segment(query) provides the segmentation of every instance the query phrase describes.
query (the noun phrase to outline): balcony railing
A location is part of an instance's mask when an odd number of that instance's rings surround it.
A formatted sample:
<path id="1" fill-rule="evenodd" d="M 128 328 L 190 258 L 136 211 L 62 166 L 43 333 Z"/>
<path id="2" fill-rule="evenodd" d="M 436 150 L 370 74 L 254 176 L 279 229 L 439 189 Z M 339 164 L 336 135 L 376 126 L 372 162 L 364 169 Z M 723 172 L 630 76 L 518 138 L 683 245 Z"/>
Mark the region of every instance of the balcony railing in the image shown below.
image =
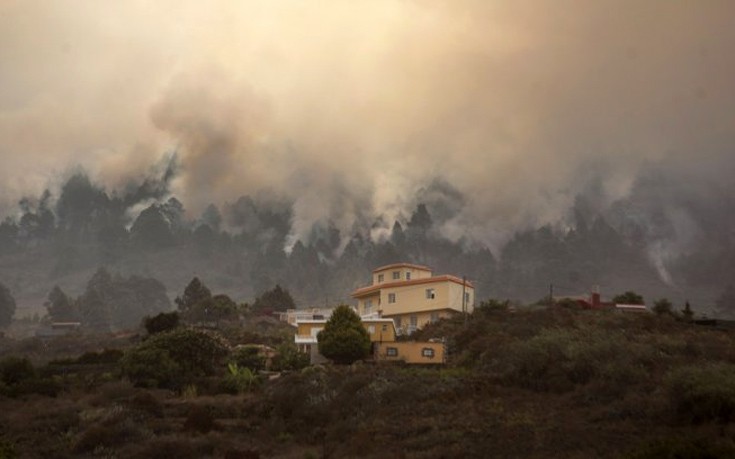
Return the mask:
<path id="1" fill-rule="evenodd" d="M 317 338 L 316 336 L 308 335 L 295 335 L 295 343 L 298 344 L 312 344 L 317 343 Z"/>

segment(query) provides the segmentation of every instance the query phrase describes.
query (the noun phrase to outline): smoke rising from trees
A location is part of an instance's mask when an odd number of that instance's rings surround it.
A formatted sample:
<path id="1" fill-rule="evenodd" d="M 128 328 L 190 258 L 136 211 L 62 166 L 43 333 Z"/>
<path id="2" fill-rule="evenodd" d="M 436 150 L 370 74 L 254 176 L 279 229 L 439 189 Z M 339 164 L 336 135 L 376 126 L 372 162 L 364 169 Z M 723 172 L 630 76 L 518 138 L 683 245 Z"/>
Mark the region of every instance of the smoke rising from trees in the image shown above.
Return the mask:
<path id="1" fill-rule="evenodd" d="M 397 216 L 411 212 L 414 197 L 438 178 L 465 196 L 462 209 L 448 221 L 445 230 L 454 237 L 460 231 L 495 247 L 519 228 L 558 221 L 593 176 L 612 200 L 628 195 L 639 169 L 668 163 L 717 162 L 732 171 L 735 94 L 731 90 L 735 67 L 732 3 L 612 2 L 420 2 L 387 0 L 309 4 L 289 2 L 158 2 L 154 5 L 82 3 L 73 8 L 41 2 L 10 2 L 2 5 L 0 60 L 7 62 L 0 86 L 0 154 L 3 162 L 0 183 L 4 214 L 24 195 L 38 195 L 47 186 L 59 185 L 66 170 L 79 164 L 111 189 L 121 189 L 166 151 L 177 150 L 182 168 L 172 184 L 175 194 L 195 216 L 207 206 L 270 187 L 294 201 L 295 238 L 304 238 L 315 222 L 328 217 L 344 232 L 357 220 L 386 216 L 387 231 Z"/>
<path id="2" fill-rule="evenodd" d="M 535 265 L 539 252 L 561 264 L 595 262 L 563 252 L 629 254 L 611 247 L 633 247 L 647 259 L 630 270 L 653 268 L 670 289 L 692 282 L 721 288 L 732 264 L 735 150 L 735 58 L 732 2 L 604 1 L 600 2 L 374 1 L 299 3 L 284 0 L 265 2 L 206 2 L 159 1 L 154 4 L 81 2 L 71 7 L 31 1 L 3 3 L 0 13 L 0 83 L 0 216 L 11 218 L 0 226 L 0 249 L 9 252 L 55 235 L 52 276 L 105 262 L 117 263 L 129 248 L 176 247 L 193 242 L 200 257 L 238 244 L 252 259 L 221 262 L 222 290 L 246 277 L 256 294 L 297 269 L 289 259 L 346 266 L 348 260 L 391 260 L 401 255 L 451 268 L 463 266 L 457 251 L 484 255 L 495 283 L 508 278 L 520 289 L 552 275 Z M 305 290 L 315 283 L 332 293 L 340 280 L 352 282 L 356 272 L 332 279 L 329 269 L 318 268 L 297 282 Z M 573 267 L 563 275 L 577 283 L 594 282 L 600 267 Z M 428 227 L 414 220 L 421 203 L 432 222 Z M 174 292 L 193 271 L 165 283 Z M 87 254 L 73 240 L 101 247 Z M 134 267 L 154 271 L 152 261 Z"/>

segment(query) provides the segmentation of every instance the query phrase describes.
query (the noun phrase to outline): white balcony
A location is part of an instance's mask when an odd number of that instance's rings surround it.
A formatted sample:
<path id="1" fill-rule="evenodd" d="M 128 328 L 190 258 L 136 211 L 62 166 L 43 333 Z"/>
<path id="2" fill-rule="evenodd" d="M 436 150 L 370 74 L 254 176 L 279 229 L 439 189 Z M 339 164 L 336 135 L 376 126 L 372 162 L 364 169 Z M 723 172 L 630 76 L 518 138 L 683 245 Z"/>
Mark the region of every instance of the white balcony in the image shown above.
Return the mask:
<path id="1" fill-rule="evenodd" d="M 295 335 L 295 344 L 315 344 L 318 342 L 316 336 L 306 335 Z"/>

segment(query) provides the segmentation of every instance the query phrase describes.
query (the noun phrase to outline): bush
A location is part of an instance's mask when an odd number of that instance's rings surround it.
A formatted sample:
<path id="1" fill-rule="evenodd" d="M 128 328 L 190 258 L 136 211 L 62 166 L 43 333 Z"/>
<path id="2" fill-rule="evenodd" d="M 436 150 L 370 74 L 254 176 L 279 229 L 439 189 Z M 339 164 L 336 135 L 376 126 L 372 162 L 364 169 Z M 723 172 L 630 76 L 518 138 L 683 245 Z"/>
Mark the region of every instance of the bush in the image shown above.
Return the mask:
<path id="1" fill-rule="evenodd" d="M 668 374 L 665 380 L 673 409 L 680 419 L 694 423 L 699 423 L 707 421 L 717 421 L 723 423 L 728 423 L 735 419 L 735 365 L 721 363 L 702 366 L 690 366 L 677 369 Z"/>
<path id="2" fill-rule="evenodd" d="M 22 358 L 10 356 L 5 358 L 0 361 L 0 380 L 7 385 L 13 385 L 25 380 L 30 379 L 35 377 L 36 373 L 34 368 L 30 361 L 26 358 Z"/>
<path id="3" fill-rule="evenodd" d="M 168 313 L 163 312 L 153 317 L 144 317 L 144 326 L 149 335 L 165 332 L 175 329 L 178 326 L 180 318 L 178 312 L 175 311 Z"/>
<path id="4" fill-rule="evenodd" d="M 141 392 L 132 397 L 126 406 L 131 410 L 157 418 L 162 418 L 164 414 L 163 407 L 160 401 L 152 393 L 145 391 L 147 392 Z"/>
<path id="5" fill-rule="evenodd" d="M 126 353 L 121 362 L 123 374 L 129 378 L 131 382 L 137 386 L 144 387 L 174 388 L 178 386 L 183 375 L 181 367 L 172 359 L 167 350 L 149 346 L 141 346 L 130 350 Z"/>
<path id="6" fill-rule="evenodd" d="M 611 393 L 618 393 L 647 375 L 644 370 L 652 358 L 649 354 L 656 352 L 651 343 L 641 346 L 621 333 L 617 332 L 600 333 L 598 329 L 548 329 L 527 340 L 510 342 L 502 348 L 483 358 L 485 370 L 504 383 L 538 391 L 564 391 L 571 390 L 578 385 L 584 385 L 596 380 L 599 388 Z"/>
<path id="7" fill-rule="evenodd" d="M 655 301 L 653 309 L 654 313 L 658 315 L 673 315 L 673 307 L 672 302 L 665 298 L 662 298 Z"/>
<path id="8" fill-rule="evenodd" d="M 510 300 L 501 301 L 496 299 L 488 299 L 488 300 L 482 302 L 473 310 L 478 314 L 487 315 L 506 314 L 510 309 Z"/>
<path id="9" fill-rule="evenodd" d="M 218 335 L 202 331 L 187 329 L 177 329 L 172 331 L 154 335 L 137 347 L 128 351 L 121 361 L 123 374 L 127 376 L 135 385 L 145 387 L 154 387 L 177 388 L 197 377 L 213 374 L 220 361 L 228 352 L 227 343 Z"/>
<path id="10" fill-rule="evenodd" d="M 115 349 L 106 349 L 99 352 L 87 352 L 76 359 L 76 363 L 83 364 L 115 364 L 120 361 L 124 354 L 123 350 Z"/>
<path id="11" fill-rule="evenodd" d="M 56 397 L 62 389 L 61 385 L 55 380 L 51 378 L 31 378 L 23 381 L 12 387 L 12 388 L 16 395 L 23 395 L 36 394 L 51 397 Z"/>
<path id="12" fill-rule="evenodd" d="M 265 367 L 266 359 L 261 353 L 261 348 L 256 345 L 246 345 L 235 350 L 232 354 L 230 360 L 233 363 L 242 368 L 247 368 L 253 371 L 263 370 Z"/>
<path id="13" fill-rule="evenodd" d="M 170 357 L 182 370 L 186 376 L 200 376 L 213 374 L 221 359 L 229 353 L 228 345 L 220 335 L 213 333 L 190 329 L 177 329 L 169 332 L 156 334 L 139 347 L 145 348 L 160 349 L 167 351 Z"/>
<path id="14" fill-rule="evenodd" d="M 100 448 L 113 447 L 126 444 L 140 440 L 144 437 L 144 432 L 136 421 L 131 417 L 129 412 L 119 406 L 113 408 L 101 419 L 79 434 L 73 446 L 74 452 L 91 452 Z"/>
<path id="15" fill-rule="evenodd" d="M 295 344 L 291 341 L 287 341 L 277 347 L 276 354 L 273 360 L 273 369 L 277 371 L 285 371 L 300 370 L 310 365 L 310 358 L 308 354 L 299 351 Z"/>

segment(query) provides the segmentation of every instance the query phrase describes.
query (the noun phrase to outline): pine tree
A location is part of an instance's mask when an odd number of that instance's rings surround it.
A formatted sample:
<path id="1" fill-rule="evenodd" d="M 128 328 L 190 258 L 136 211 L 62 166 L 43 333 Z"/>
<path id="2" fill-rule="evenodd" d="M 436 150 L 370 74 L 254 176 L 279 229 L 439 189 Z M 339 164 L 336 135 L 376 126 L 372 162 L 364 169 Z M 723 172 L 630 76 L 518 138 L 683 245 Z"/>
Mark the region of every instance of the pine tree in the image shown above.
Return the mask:
<path id="1" fill-rule="evenodd" d="M 690 305 L 690 304 L 688 300 L 685 302 L 685 306 L 683 310 L 682 309 L 682 314 L 686 320 L 690 321 L 693 317 L 693 312 Z"/>
<path id="2" fill-rule="evenodd" d="M 16 304 L 15 300 L 11 294 L 10 290 L 4 285 L 0 282 L 0 327 L 4 327 L 9 326 L 11 322 L 16 309 Z"/>
<path id="3" fill-rule="evenodd" d="M 74 303 L 61 289 L 57 284 L 51 291 L 48 296 L 48 301 L 44 304 L 52 321 L 57 322 L 77 321 L 79 318 L 78 312 Z"/>
<path id="4" fill-rule="evenodd" d="M 257 311 L 285 311 L 289 309 L 295 309 L 295 303 L 288 290 L 283 288 L 277 284 L 273 289 L 265 292 L 256 299 L 253 305 L 253 309 Z"/>
<path id="5" fill-rule="evenodd" d="M 212 297 L 211 291 L 195 276 L 186 287 L 183 296 L 175 298 L 175 303 L 177 304 L 180 311 L 184 313 L 188 312 L 198 303 L 211 299 Z"/>

